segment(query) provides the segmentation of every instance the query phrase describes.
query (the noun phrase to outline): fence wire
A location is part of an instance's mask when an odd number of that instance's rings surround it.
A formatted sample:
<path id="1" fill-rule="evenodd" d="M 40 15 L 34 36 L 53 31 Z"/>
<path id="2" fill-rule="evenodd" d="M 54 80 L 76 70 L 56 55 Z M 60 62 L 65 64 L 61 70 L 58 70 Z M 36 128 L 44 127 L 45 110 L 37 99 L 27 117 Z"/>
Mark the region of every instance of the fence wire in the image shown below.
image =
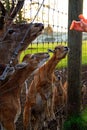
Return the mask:
<path id="1" fill-rule="evenodd" d="M 54 49 L 55 46 L 60 44 L 67 45 L 68 37 L 67 33 L 68 31 L 68 0 L 62 1 L 56 0 L 45 0 L 43 5 L 41 9 L 40 10 L 40 11 L 35 20 L 35 22 L 39 22 L 44 24 L 44 30 L 42 34 L 43 35 L 38 36 L 29 46 L 22 54 L 22 56 L 28 53 L 43 52 L 45 52 L 49 49 L 47 48 Z M 42 1 L 40 0 L 33 0 L 31 1 L 27 0 L 26 2 L 25 0 L 24 9 L 24 16 L 27 21 L 28 22 L 30 23 L 34 17 L 37 11 L 40 6 Z M 67 62 L 67 58 L 64 63 L 60 62 L 60 66 L 64 66 L 62 65 L 65 64 L 66 66 Z M 63 5 L 64 3 L 66 5 Z M 63 4 L 62 3 L 63 1 Z"/>

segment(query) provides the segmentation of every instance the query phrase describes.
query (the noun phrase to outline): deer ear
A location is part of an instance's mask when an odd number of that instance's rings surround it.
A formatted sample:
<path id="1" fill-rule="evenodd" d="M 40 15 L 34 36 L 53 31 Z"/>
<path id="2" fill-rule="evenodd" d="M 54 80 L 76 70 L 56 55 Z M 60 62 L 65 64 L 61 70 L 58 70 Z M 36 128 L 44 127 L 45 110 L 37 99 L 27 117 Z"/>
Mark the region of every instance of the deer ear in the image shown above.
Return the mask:
<path id="1" fill-rule="evenodd" d="M 48 49 L 48 52 L 54 53 L 54 50 Z"/>
<path id="2" fill-rule="evenodd" d="M 28 63 L 24 62 L 20 63 L 22 64 L 17 64 L 15 67 L 15 69 L 19 70 L 17 69 L 22 69 L 26 67 Z"/>

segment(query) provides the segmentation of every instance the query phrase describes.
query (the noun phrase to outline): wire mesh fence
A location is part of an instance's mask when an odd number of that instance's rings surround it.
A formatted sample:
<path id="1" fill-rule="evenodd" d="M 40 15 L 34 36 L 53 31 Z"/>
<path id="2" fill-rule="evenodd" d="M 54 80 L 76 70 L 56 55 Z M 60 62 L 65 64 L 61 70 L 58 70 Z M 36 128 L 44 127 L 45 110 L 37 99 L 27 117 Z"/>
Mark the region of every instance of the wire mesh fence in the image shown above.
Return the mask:
<path id="1" fill-rule="evenodd" d="M 62 1 L 64 0 L 58 1 L 60 0 L 56 0 L 50 1 L 52 0 L 47 0 L 46 2 L 45 0 L 34 22 L 42 22 L 44 25 L 44 32 L 31 43 L 26 51 L 24 51 L 23 55 L 27 53 L 43 52 L 45 51 L 49 48 L 53 49 L 56 45 L 61 44 L 67 45 L 68 43 L 68 0 Z M 38 0 L 26 0 L 24 6 L 23 10 L 24 14 L 24 18 L 28 21 L 26 22 L 31 22 L 35 16 L 38 9 L 42 3 L 42 1 Z M 85 44 L 82 44 L 82 64 L 87 63 L 85 59 L 86 55 L 86 45 L 87 33 L 82 33 L 83 35 L 83 37 L 82 37 Z M 86 9 L 85 4 L 85 0 L 84 0 L 83 7 L 83 12 L 85 16 Z"/>
<path id="2" fill-rule="evenodd" d="M 44 1 L 44 3 L 39 13 L 35 22 L 42 22 L 44 25 L 44 31 L 42 35 L 41 35 L 36 39 L 33 42 L 24 53 L 24 54 L 29 53 L 33 53 L 37 52 L 42 51 L 42 52 L 47 51 L 48 47 L 49 48 L 53 49 L 55 46 L 60 44 L 63 45 L 68 45 L 68 0 L 63 1 L 55 0 L 52 1 L 50 0 L 46 1 Z M 30 18 L 29 21 L 30 22 L 33 18 L 34 17 L 36 12 L 40 5 L 41 5 L 41 1 L 40 0 L 36 1 L 31 1 L 29 6 L 30 14 L 27 15 L 29 16 L 24 16 Z M 87 64 L 85 58 L 87 58 L 87 41 L 87 35 L 86 33 L 82 33 L 82 64 Z M 59 114 L 61 115 L 58 115 L 58 121 L 57 121 L 59 128 L 57 129 L 61 130 L 62 128 L 62 126 L 65 120 L 65 117 L 63 117 L 63 114 Z M 62 66 L 63 68 L 67 67 L 67 58 L 58 65 Z M 50 122 L 50 129 L 56 129 L 56 125 L 52 126 L 51 127 L 52 122 Z M 84 13 L 84 8 L 85 4 L 83 7 L 83 11 Z M 64 78 L 65 78 L 65 74 L 63 73 Z M 77 50 L 75 51 L 78 51 L 78 47 Z M 35 8 L 36 10 L 34 10 Z"/>
<path id="3" fill-rule="evenodd" d="M 44 29 L 43 33 L 32 42 L 29 46 L 26 51 L 23 52 L 21 58 L 24 57 L 22 56 L 28 53 L 43 52 L 44 52 L 48 50 L 48 48 L 53 49 L 54 49 L 55 46 L 60 44 L 67 45 L 68 37 L 67 33 L 68 31 L 68 27 L 67 29 L 68 23 L 68 0 L 64 1 L 64 5 L 63 6 L 62 1 L 57 0 L 51 1 L 52 0 L 47 0 L 46 2 L 45 0 L 34 22 L 42 22 L 44 25 Z M 37 12 L 38 9 L 42 3 L 43 2 L 39 0 L 27 1 L 29 0 L 25 1 L 24 10 L 23 8 L 24 12 L 24 16 L 27 21 L 27 22 L 31 22 L 35 16 Z M 66 61 L 65 59 L 63 63 L 59 63 L 63 66 L 65 65 L 66 67 Z M 60 64 L 59 66 L 61 66 Z M 64 6 L 65 5 L 67 6 Z"/>
<path id="4" fill-rule="evenodd" d="M 41 0 L 26 0 L 23 9 L 23 13 L 24 21 L 26 24 L 25 20 L 29 23 L 33 21 L 34 17 L 35 18 L 35 22 L 39 23 L 40 22 L 44 24 L 44 29 L 43 33 L 32 42 L 26 50 L 22 53 L 21 58 L 22 59 L 25 54 L 30 53 L 43 52 L 47 51 L 48 48 L 54 49 L 55 46 L 60 44 L 63 45 L 68 45 L 68 0 L 49 0 L 44 0 L 44 1 L 43 5 Z M 83 33 L 82 56 L 82 64 L 87 64 L 87 40 L 87 34 L 85 33 Z M 67 58 L 66 58 L 59 64 L 60 68 L 61 66 L 65 68 L 66 66 L 67 68 Z M 17 124 L 20 125 L 20 127 L 18 126 L 18 129 L 21 127 L 22 121 L 18 121 L 20 122 Z M 41 8 L 36 17 L 36 19 L 35 16 L 41 5 Z M 58 118 L 60 119 L 61 117 L 64 122 L 64 117 L 62 118 L 62 113 Z M 53 129 L 53 126 L 50 128 Z M 84 8 L 83 8 L 83 12 L 84 12 Z M 84 6 L 82 6 L 85 7 L 85 3 Z M 58 122 L 59 124 L 59 119 Z M 59 125 L 61 128 L 60 124 Z M 78 51 L 78 48 L 77 49 Z"/>

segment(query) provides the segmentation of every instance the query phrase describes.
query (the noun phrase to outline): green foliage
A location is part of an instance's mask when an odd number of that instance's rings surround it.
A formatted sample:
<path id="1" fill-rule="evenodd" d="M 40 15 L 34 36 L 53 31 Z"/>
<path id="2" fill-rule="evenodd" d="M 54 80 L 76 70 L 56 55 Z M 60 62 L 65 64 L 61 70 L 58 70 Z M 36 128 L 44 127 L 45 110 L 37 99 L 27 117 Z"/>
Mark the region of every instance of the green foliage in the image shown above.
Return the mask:
<path id="1" fill-rule="evenodd" d="M 9 0 L 5 0 L 6 9 L 9 13 L 10 7 L 10 1 Z"/>
<path id="2" fill-rule="evenodd" d="M 15 21 L 17 23 L 19 23 L 26 22 L 24 17 L 23 14 L 23 10 L 20 10 L 17 15 Z M 11 0 L 4 0 L 6 1 L 2 1 L 2 2 L 4 5 L 9 15 L 9 12 L 12 6 L 11 4 L 12 4 Z M 15 6 L 17 4 L 15 0 L 14 3 Z"/>
<path id="3" fill-rule="evenodd" d="M 87 122 L 86 122 L 82 119 L 81 115 L 76 115 L 69 118 L 69 119 L 65 121 L 63 130 L 87 130 Z"/>
<path id="4" fill-rule="evenodd" d="M 83 120 L 85 120 L 86 123 L 87 121 L 87 105 L 83 111 L 82 111 L 81 115 Z"/>

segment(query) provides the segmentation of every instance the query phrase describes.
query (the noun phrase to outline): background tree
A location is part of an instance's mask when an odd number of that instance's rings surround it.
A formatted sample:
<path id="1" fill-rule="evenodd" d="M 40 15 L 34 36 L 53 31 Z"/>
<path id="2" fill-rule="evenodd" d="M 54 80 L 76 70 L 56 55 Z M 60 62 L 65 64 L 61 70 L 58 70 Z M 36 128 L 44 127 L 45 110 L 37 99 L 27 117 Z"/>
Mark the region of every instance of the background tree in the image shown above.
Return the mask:
<path id="1" fill-rule="evenodd" d="M 44 29 L 44 33 L 50 35 L 54 32 L 53 31 L 52 27 L 48 24 L 48 26 Z"/>
<path id="2" fill-rule="evenodd" d="M 5 7 L 5 8 L 9 14 L 10 12 L 10 11 L 12 8 L 13 7 L 17 5 L 17 3 L 19 0 L 14 1 L 16 0 L 5 0 L 2 2 Z M 25 21 L 24 17 L 23 16 L 23 10 L 21 9 L 18 13 L 15 19 L 15 22 L 21 22 Z"/>

